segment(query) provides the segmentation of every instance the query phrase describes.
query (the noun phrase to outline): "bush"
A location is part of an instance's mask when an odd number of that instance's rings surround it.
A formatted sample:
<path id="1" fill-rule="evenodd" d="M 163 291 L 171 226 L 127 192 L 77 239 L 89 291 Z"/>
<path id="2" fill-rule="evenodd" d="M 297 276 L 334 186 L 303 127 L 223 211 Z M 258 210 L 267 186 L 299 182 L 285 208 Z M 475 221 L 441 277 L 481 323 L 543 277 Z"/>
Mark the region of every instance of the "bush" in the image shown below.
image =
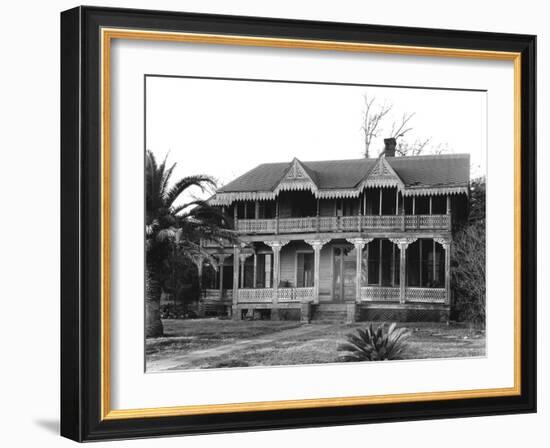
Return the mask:
<path id="1" fill-rule="evenodd" d="M 374 361 L 402 359 L 402 355 L 406 351 L 407 345 L 406 341 L 410 335 L 409 331 L 405 328 L 396 329 L 396 323 L 392 323 L 386 331 L 386 324 L 382 324 L 374 330 L 372 323 L 366 329 L 357 329 L 355 333 L 351 333 L 346 336 L 347 342 L 337 347 L 340 354 L 340 360 L 345 362 Z"/>
<path id="2" fill-rule="evenodd" d="M 454 293 L 452 305 L 452 318 L 461 321 L 467 322 L 476 326 L 484 327 L 486 315 L 486 232 L 485 209 L 485 178 L 473 180 L 471 184 L 470 205 L 470 212 L 467 223 L 454 234 L 452 249 L 452 289 Z"/>
<path id="3" fill-rule="evenodd" d="M 177 304 L 165 304 L 160 306 L 160 315 L 161 319 L 192 319 L 198 317 L 196 312 L 183 305 Z"/>

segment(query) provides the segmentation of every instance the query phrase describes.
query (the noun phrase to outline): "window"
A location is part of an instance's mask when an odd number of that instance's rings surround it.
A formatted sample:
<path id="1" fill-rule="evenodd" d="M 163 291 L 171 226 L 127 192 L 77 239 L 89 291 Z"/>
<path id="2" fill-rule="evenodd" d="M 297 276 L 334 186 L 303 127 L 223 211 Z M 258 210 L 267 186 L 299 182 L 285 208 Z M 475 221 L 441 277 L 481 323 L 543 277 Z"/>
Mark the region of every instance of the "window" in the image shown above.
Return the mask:
<path id="1" fill-rule="evenodd" d="M 431 287 L 440 288 L 444 287 L 445 277 L 445 253 L 440 244 L 434 242 L 433 239 L 420 239 L 408 246 L 407 253 L 407 285 L 413 287 Z"/>
<path id="2" fill-rule="evenodd" d="M 395 244 L 388 240 L 376 239 L 369 243 L 363 253 L 363 266 L 366 271 L 366 276 L 362 280 L 362 284 L 388 286 L 394 286 L 399 285 L 399 252 Z"/>

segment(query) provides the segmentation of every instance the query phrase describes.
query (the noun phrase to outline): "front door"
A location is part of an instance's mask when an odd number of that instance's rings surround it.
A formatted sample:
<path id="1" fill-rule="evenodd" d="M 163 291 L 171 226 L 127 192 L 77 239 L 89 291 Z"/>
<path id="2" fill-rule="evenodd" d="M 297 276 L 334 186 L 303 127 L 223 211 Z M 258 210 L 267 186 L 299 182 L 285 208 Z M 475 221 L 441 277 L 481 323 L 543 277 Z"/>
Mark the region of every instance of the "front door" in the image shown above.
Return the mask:
<path id="1" fill-rule="evenodd" d="M 333 300 L 341 302 L 355 299 L 356 258 L 355 249 L 349 246 L 336 246 L 333 250 Z"/>

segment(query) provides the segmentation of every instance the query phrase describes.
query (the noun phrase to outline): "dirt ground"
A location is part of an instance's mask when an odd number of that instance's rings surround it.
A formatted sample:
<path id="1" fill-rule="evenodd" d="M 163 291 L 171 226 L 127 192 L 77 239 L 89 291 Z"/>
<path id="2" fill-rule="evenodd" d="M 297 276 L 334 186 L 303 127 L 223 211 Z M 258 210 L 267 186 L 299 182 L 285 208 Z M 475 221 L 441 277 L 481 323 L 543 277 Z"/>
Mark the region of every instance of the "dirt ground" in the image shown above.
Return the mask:
<path id="1" fill-rule="evenodd" d="M 345 335 L 357 328 L 367 326 L 367 322 L 351 324 L 327 323 L 302 324 L 295 321 L 234 321 L 226 319 L 210 318 L 187 320 L 164 320 L 165 337 L 146 340 L 146 363 L 148 372 L 173 370 L 308 364 L 316 364 L 338 362 L 338 354 L 337 347 L 345 340 Z M 461 326 L 431 323 L 402 323 L 411 333 L 404 359 L 476 357 L 485 355 L 485 332 Z"/>

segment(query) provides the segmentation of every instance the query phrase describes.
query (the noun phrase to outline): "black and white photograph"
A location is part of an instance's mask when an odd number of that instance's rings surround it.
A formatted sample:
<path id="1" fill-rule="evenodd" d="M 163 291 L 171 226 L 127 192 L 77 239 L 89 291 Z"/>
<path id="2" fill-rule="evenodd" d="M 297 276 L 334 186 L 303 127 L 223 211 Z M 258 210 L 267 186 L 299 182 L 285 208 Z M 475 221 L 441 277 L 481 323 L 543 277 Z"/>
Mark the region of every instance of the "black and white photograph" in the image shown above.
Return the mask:
<path id="1" fill-rule="evenodd" d="M 408 86 L 330 83 L 272 79 L 212 78 L 148 73 L 144 78 L 145 174 L 144 250 L 145 254 L 145 369 L 147 373 L 203 369 L 252 368 L 354 362 L 470 358 L 486 356 L 486 270 L 487 92 L 483 90 L 432 88 Z"/>

